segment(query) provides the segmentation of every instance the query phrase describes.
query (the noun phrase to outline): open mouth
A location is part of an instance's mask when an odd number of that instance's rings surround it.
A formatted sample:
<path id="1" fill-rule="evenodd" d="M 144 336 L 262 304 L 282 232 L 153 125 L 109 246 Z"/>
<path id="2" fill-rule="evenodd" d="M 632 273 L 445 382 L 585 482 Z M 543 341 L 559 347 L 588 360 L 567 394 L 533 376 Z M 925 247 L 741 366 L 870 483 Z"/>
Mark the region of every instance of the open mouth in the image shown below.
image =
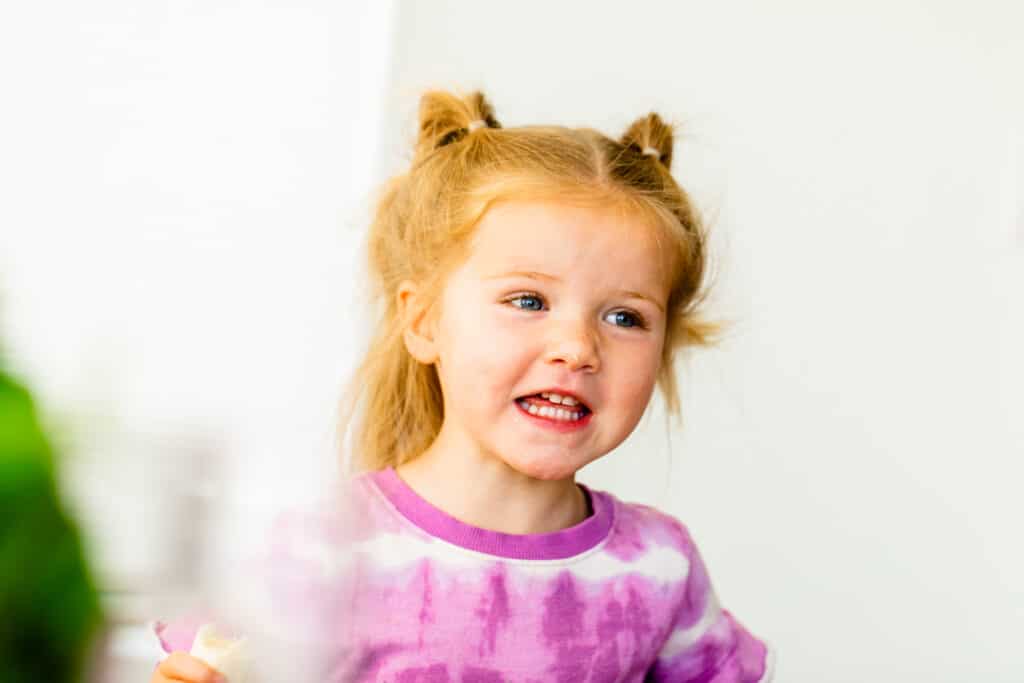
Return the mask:
<path id="1" fill-rule="evenodd" d="M 549 419 L 554 421 L 570 423 L 582 420 L 592 412 L 586 405 L 570 397 L 547 392 L 541 392 L 516 399 L 517 404 L 525 411 L 535 416 Z"/>

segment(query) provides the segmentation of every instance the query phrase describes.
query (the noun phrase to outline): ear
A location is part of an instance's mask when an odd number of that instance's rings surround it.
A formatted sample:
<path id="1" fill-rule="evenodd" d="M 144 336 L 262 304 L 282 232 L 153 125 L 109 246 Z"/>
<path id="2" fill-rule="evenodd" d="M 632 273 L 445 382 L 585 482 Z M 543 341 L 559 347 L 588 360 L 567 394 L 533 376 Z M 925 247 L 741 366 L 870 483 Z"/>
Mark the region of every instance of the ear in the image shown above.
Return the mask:
<path id="1" fill-rule="evenodd" d="M 399 286 L 396 293 L 396 302 L 403 329 L 403 340 L 408 351 L 420 363 L 431 364 L 437 361 L 439 355 L 436 347 L 435 338 L 436 331 L 432 320 L 427 314 L 427 303 L 420 288 L 413 281 L 405 280 Z"/>

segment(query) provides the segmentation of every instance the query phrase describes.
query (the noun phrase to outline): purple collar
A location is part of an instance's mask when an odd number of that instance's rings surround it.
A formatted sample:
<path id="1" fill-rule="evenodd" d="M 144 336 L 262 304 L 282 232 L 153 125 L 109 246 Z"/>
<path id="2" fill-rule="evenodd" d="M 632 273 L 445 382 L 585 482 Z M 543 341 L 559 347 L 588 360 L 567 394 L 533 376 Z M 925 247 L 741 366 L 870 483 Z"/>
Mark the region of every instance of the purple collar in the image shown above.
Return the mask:
<path id="1" fill-rule="evenodd" d="M 593 513 L 583 521 L 571 527 L 552 532 L 533 534 L 511 534 L 480 528 L 458 520 L 425 500 L 397 475 L 393 467 L 368 473 L 372 480 L 384 495 L 405 518 L 430 535 L 466 549 L 506 558 L 540 560 L 563 559 L 577 555 L 595 546 L 607 537 L 611 529 L 614 515 L 614 503 L 605 492 L 590 489 L 582 483 L 576 482 L 589 498 Z"/>

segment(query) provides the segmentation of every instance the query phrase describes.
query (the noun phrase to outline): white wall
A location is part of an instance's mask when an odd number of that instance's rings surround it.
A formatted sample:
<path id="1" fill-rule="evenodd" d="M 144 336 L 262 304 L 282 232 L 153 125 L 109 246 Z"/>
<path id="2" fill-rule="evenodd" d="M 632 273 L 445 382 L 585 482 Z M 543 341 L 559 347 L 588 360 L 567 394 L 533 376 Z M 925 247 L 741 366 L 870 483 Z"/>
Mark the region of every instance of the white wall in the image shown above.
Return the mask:
<path id="1" fill-rule="evenodd" d="M 1020 122 L 1024 109 L 1018 74 L 1024 55 L 1018 32 L 1024 13 L 1013 3 L 887 2 L 516 3 L 402 2 L 389 120 L 385 133 L 392 169 L 400 168 L 414 133 L 416 95 L 425 87 L 483 88 L 505 126 L 546 122 L 592 126 L 618 136 L 634 118 L 652 109 L 681 123 L 674 173 L 715 220 L 719 281 L 718 312 L 739 321 L 723 350 L 695 355 L 683 372 L 687 426 L 673 434 L 670 457 L 657 419 L 580 478 L 633 499 L 661 505 L 687 522 L 704 553 L 724 604 L 781 650 L 777 680 L 787 683 L 890 681 L 1020 681 L 1017 657 L 1024 604 L 1019 483 L 1024 472 L 1024 422 L 1021 418 L 1024 338 L 1024 178 Z"/>
<path id="2" fill-rule="evenodd" d="M 0 142 L 3 149 L 2 279 L 4 331 L 15 366 L 32 378 L 44 398 L 60 404 L 81 400 L 146 423 L 246 423 L 267 419 L 308 419 L 290 438 L 321 440 L 326 404 L 333 401 L 356 324 L 345 318 L 356 242 L 365 228 L 363 199 L 378 173 L 379 106 L 389 59 L 390 4 L 307 2 L 132 3 L 109 0 L 98 4 L 6 9 L 1 43 L 7 88 Z"/>

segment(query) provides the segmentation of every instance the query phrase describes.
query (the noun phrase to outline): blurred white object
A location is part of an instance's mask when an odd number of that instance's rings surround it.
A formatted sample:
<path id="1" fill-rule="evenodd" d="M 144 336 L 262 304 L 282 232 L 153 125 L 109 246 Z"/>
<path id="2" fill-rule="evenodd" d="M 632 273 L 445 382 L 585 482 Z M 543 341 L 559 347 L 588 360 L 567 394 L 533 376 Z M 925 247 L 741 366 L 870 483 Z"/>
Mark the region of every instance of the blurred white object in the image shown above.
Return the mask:
<path id="1" fill-rule="evenodd" d="M 238 639 L 229 638 L 218 632 L 213 624 L 204 624 L 198 631 L 190 652 L 192 656 L 199 658 L 227 677 L 229 683 L 246 683 L 249 677 L 251 658 L 247 639 L 243 637 Z"/>

